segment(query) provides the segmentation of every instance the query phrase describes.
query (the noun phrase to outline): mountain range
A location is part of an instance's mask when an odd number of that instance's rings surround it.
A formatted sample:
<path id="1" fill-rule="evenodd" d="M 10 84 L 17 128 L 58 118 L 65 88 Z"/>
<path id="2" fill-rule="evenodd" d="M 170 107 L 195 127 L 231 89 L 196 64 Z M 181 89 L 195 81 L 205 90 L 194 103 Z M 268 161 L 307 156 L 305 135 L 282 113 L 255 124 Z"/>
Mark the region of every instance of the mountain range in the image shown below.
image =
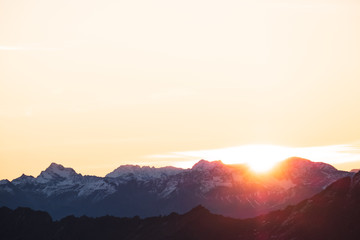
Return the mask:
<path id="1" fill-rule="evenodd" d="M 250 218 L 297 203 L 318 193 L 338 179 L 346 177 L 351 177 L 356 173 L 340 171 L 328 164 L 315 162 L 305 159 L 292 157 L 277 165 L 274 170 L 266 174 L 255 174 L 244 165 L 227 165 L 219 161 L 208 162 L 202 159 L 190 169 L 183 169 L 171 167 L 158 168 L 129 165 L 123 165 L 104 177 L 86 176 L 77 173 L 72 169 L 53 163 L 37 177 L 23 175 L 11 181 L 5 180 L 0 181 L 0 206 L 4 206 L 14 209 L 21 206 L 46 211 L 55 219 L 59 219 L 69 215 L 96 217 L 107 215 L 122 217 L 132 217 L 136 216 L 145 217 L 165 215 L 175 212 L 182 214 L 198 205 L 202 205 L 213 213 L 236 218 Z"/>
<path id="2" fill-rule="evenodd" d="M 236 219 L 213 214 L 201 205 L 184 214 L 171 213 L 167 216 L 161 216 L 142 219 L 138 217 L 130 218 L 121 218 L 106 216 L 97 218 L 68 216 L 58 221 L 53 221 L 50 215 L 45 212 L 32 210 L 28 208 L 18 208 L 14 210 L 4 207 L 0 208 L 0 236 L 4 239 L 10 240 L 21 239 L 54 239 L 59 240 L 63 239 L 72 240 L 112 239 L 139 240 L 151 239 L 164 240 L 168 239 L 209 240 L 222 239 L 231 240 L 235 239 L 248 240 L 263 240 L 267 239 L 288 240 L 301 240 L 314 239 L 321 240 L 344 239 L 351 240 L 359 239 L 360 233 L 360 173 L 356 173 L 355 176 L 342 178 L 336 181 L 314 196 L 295 205 L 253 218 L 245 219 Z"/>

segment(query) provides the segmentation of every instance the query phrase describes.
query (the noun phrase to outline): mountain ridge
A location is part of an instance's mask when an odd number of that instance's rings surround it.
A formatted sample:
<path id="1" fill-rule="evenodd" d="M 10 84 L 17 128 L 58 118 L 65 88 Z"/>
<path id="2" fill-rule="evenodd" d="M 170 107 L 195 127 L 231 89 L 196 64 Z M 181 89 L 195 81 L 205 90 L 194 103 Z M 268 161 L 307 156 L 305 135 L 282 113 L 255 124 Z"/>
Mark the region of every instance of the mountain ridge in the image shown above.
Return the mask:
<path id="1" fill-rule="evenodd" d="M 279 168 L 268 174 L 256 175 L 244 166 L 234 166 L 224 164 L 220 161 L 210 162 L 202 159 L 190 169 L 166 168 L 157 168 L 134 166 L 126 166 L 115 169 L 114 177 L 101 177 L 82 175 L 69 168 L 53 163 L 36 178 L 24 175 L 11 181 L 2 181 L 0 185 L 0 206 L 7 206 L 13 208 L 24 206 L 48 211 L 54 218 L 58 219 L 66 215 L 73 214 L 77 216 L 86 215 L 94 217 L 109 214 L 117 216 L 130 217 L 137 215 L 145 217 L 167 214 L 173 212 L 183 213 L 197 205 L 201 204 L 215 213 L 238 218 L 252 217 L 296 203 L 317 193 L 337 179 L 355 174 L 337 170 L 331 166 L 324 163 L 316 163 L 302 158 L 291 158 L 279 164 Z"/>
<path id="2" fill-rule="evenodd" d="M 115 169 L 105 175 L 103 178 L 107 177 L 111 177 L 115 178 L 119 176 L 112 176 L 112 173 L 117 173 L 117 170 L 125 170 L 120 175 L 124 174 L 133 173 L 137 170 L 149 170 L 149 169 L 157 171 L 158 170 L 166 170 L 168 169 L 177 171 L 196 170 L 210 170 L 214 168 L 219 167 L 226 166 L 246 169 L 251 172 L 251 171 L 245 163 L 229 164 L 225 164 L 220 160 L 210 161 L 201 159 L 190 168 L 180 168 L 172 166 L 157 167 L 146 165 L 129 164 L 121 165 Z M 27 175 L 23 173 L 19 178 L 15 178 L 11 181 L 7 179 L 1 179 L 0 181 L 7 180 L 11 182 L 22 177 L 26 177 L 37 178 L 44 174 L 58 174 L 64 171 L 69 172 L 74 175 L 86 176 L 90 176 L 102 178 L 102 177 L 94 175 L 84 175 L 75 171 L 72 167 L 65 167 L 61 164 L 54 162 L 52 162 L 45 170 L 41 171 L 39 175 L 35 177 L 31 175 Z M 311 160 L 299 157 L 290 157 L 275 165 L 269 172 L 275 171 L 279 166 L 286 165 L 290 166 L 295 163 L 304 162 L 311 163 L 331 169 L 337 171 L 341 171 L 343 170 L 338 170 L 330 164 L 322 162 L 312 162 Z M 349 172 L 357 173 L 359 169 L 353 169 Z M 266 173 L 258 173 L 260 174 L 268 174 Z M 254 172 L 253 172 L 253 174 L 258 174 Z M 342 172 L 347 172 L 346 170 Z"/>
<path id="3" fill-rule="evenodd" d="M 235 239 L 250 240 L 269 239 L 286 240 L 290 239 L 299 240 L 311 239 L 328 240 L 347 239 L 352 240 L 358 239 L 360 232 L 360 172 L 355 175 L 339 179 L 314 196 L 297 204 L 253 218 L 245 219 L 234 219 L 211 213 L 208 209 L 200 204 L 184 214 L 172 213 L 166 216 L 151 217 L 142 219 L 138 217 L 128 218 L 119 218 L 111 216 L 104 216 L 96 218 L 67 216 L 58 221 L 53 221 L 48 213 L 41 211 L 35 211 L 28 208 L 18 208 L 14 210 L 4 207 L 0 207 L 0 235 L 5 239 L 61 239 L 74 240 L 84 239 L 88 240 L 97 239 L 103 239 L 107 240 L 118 239 L 137 240 L 154 239 L 163 240 L 168 239 L 211 240 L 220 239 L 231 240 Z"/>

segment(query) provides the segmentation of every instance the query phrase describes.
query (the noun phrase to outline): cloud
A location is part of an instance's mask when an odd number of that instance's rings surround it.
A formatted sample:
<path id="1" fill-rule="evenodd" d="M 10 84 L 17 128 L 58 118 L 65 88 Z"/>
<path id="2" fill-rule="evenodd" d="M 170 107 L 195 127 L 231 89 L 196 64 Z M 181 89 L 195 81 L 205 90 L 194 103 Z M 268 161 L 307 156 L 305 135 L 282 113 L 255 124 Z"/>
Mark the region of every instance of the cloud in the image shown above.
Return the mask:
<path id="1" fill-rule="evenodd" d="M 360 144 L 355 145 L 351 144 L 347 145 L 343 145 L 316 146 L 314 147 L 289 147 L 269 145 L 247 145 L 216 149 L 199 150 L 195 151 L 175 152 L 162 155 L 153 155 L 149 157 L 158 158 L 176 158 L 193 159 L 188 161 L 188 165 L 194 164 L 199 159 L 204 159 L 212 161 L 215 160 L 221 160 L 225 163 L 230 164 L 239 163 L 252 164 L 269 162 L 271 164 L 282 161 L 287 158 L 295 156 L 305 158 L 315 162 L 325 162 L 331 164 L 336 164 L 359 161 L 360 159 Z"/>
<path id="2" fill-rule="evenodd" d="M 60 49 L 58 48 L 49 48 L 43 47 L 25 46 L 12 46 L 0 45 L 0 51 L 56 51 Z"/>
<path id="3" fill-rule="evenodd" d="M 150 155 L 145 157 L 148 158 L 183 158 L 185 157 L 181 155 L 169 154 L 168 155 L 162 154 L 159 154 L 155 155 Z"/>

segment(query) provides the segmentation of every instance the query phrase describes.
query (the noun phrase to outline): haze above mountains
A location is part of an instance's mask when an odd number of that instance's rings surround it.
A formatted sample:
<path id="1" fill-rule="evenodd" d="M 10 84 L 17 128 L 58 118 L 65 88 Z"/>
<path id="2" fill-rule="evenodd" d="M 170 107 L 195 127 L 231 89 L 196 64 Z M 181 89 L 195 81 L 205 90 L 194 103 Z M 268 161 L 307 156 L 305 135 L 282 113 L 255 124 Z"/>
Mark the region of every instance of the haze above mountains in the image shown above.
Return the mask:
<path id="1" fill-rule="evenodd" d="M 328 164 L 315 162 L 300 158 L 293 157 L 286 160 L 277 165 L 274 170 L 266 174 L 255 174 L 243 165 L 226 165 L 219 161 L 209 162 L 202 159 L 190 169 L 182 169 L 171 167 L 158 168 L 127 165 L 121 166 L 104 177 L 86 176 L 77 173 L 72 169 L 53 163 L 36 178 L 24 175 L 12 181 L 4 180 L 0 181 L 0 206 L 15 208 L 21 206 L 49 212 L 53 218 L 58 219 L 71 214 L 77 216 L 85 215 L 94 217 L 108 215 L 123 217 L 131 217 L 135 216 L 148 217 L 168 214 L 172 212 L 184 213 L 200 204 L 214 213 L 232 217 L 241 218 L 253 217 L 294 204 L 306 199 L 323 190 L 328 185 L 341 178 L 354 175 L 353 172 L 340 171 Z"/>

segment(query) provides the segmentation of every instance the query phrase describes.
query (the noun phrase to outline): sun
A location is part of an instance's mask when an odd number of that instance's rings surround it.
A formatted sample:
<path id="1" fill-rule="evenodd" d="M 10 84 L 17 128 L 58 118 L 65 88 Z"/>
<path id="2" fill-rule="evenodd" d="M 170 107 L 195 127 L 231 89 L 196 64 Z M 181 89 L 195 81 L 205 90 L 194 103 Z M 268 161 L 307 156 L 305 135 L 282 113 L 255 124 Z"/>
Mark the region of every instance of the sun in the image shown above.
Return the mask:
<path id="1" fill-rule="evenodd" d="M 153 155 L 156 157 L 183 159 L 183 161 L 174 161 L 174 166 L 184 168 L 190 168 L 200 160 L 198 159 L 204 159 L 210 161 L 220 160 L 226 164 L 246 164 L 253 172 L 260 173 L 265 173 L 271 170 L 280 162 L 291 157 L 299 157 L 309 159 L 315 162 L 325 162 L 331 164 L 339 164 L 349 162 L 356 162 L 359 158 L 359 153 L 354 151 L 359 147 L 355 145 L 334 145 L 324 146 L 302 147 L 292 147 L 276 145 L 253 144 L 251 145 L 245 145 L 223 148 L 192 151 L 180 152 L 173 152 L 169 155 Z"/>
<path id="2" fill-rule="evenodd" d="M 282 146 L 270 145 L 243 145 L 245 146 L 234 147 L 231 151 L 227 151 L 226 155 L 224 158 L 224 162 L 228 164 L 239 163 L 244 163 L 248 165 L 252 171 L 259 173 L 263 173 L 268 171 L 272 169 L 277 163 L 291 156 L 291 148 L 286 147 Z"/>
<path id="3" fill-rule="evenodd" d="M 264 160 L 259 160 L 261 161 L 252 161 L 251 163 L 247 163 L 247 164 L 253 172 L 260 173 L 264 173 L 269 171 L 274 167 L 275 163 L 273 162 L 268 161 Z"/>
<path id="4" fill-rule="evenodd" d="M 272 145 L 257 144 L 259 145 L 245 145 L 234 147 L 218 149 L 197 151 L 182 153 L 182 155 L 197 157 L 211 161 L 217 160 L 221 160 L 224 164 L 244 164 L 248 165 L 251 170 L 257 173 L 264 173 L 272 169 L 277 163 L 282 161 L 285 159 L 294 155 L 294 149 L 289 147 Z"/>

